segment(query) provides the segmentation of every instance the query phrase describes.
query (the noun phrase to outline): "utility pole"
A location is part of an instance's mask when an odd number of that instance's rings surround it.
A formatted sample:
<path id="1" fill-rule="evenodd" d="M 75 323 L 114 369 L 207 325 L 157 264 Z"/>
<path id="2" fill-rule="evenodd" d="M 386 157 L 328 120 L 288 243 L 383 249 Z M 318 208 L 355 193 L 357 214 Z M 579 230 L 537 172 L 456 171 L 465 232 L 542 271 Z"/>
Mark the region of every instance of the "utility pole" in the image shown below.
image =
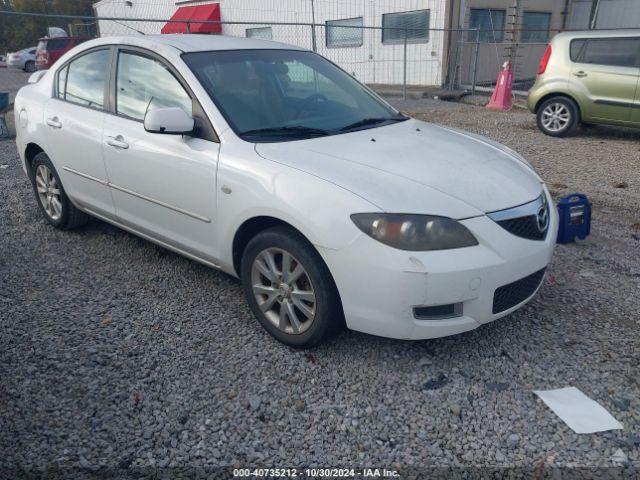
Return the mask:
<path id="1" fill-rule="evenodd" d="M 515 79 L 519 64 L 518 65 L 519 35 L 522 28 L 522 0 L 513 0 L 513 4 L 507 11 L 507 17 L 505 26 L 506 30 L 505 40 L 508 44 L 506 50 L 507 56 L 511 66 Z"/>
<path id="2" fill-rule="evenodd" d="M 505 28 L 506 28 L 506 34 L 504 39 L 508 44 L 507 50 L 509 59 L 512 65 L 516 59 L 518 47 L 518 33 L 522 26 L 520 21 L 521 15 L 521 0 L 513 0 L 513 4 L 508 10 Z"/>
<path id="3" fill-rule="evenodd" d="M 42 0 L 43 10 L 43 11 L 45 15 L 47 26 L 47 36 L 49 33 L 50 24 L 47 10 L 47 0 Z"/>

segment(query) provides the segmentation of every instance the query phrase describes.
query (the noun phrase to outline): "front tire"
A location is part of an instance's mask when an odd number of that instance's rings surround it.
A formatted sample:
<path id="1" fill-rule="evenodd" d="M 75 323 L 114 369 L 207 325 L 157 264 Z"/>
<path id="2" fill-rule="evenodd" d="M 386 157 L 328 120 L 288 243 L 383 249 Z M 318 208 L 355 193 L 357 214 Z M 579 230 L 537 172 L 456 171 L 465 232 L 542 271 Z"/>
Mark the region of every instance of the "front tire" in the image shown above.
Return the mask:
<path id="1" fill-rule="evenodd" d="M 28 73 L 32 73 L 36 71 L 36 66 L 34 61 L 28 61 L 25 63 L 24 70 L 24 71 Z"/>
<path id="2" fill-rule="evenodd" d="M 292 228 L 276 227 L 261 232 L 249 242 L 244 252 L 241 267 L 241 277 L 246 297 L 251 309 L 264 328 L 276 339 L 289 346 L 296 348 L 309 348 L 320 344 L 338 332 L 342 324 L 342 310 L 337 289 L 329 271 L 319 254 L 308 241 Z"/>
<path id="3" fill-rule="evenodd" d="M 537 116 L 536 116 L 538 128 L 547 135 L 555 137 L 562 137 L 571 133 L 579 122 L 579 109 L 576 103 L 567 97 L 557 96 L 546 100 L 540 106 L 537 111 Z"/>
<path id="4" fill-rule="evenodd" d="M 45 219 L 53 226 L 62 230 L 69 230 L 85 224 L 89 218 L 86 214 L 77 209 L 71 202 L 67 196 L 57 172 L 49 158 L 44 152 L 40 152 L 34 158 L 32 165 L 32 184 L 38 205 Z"/>

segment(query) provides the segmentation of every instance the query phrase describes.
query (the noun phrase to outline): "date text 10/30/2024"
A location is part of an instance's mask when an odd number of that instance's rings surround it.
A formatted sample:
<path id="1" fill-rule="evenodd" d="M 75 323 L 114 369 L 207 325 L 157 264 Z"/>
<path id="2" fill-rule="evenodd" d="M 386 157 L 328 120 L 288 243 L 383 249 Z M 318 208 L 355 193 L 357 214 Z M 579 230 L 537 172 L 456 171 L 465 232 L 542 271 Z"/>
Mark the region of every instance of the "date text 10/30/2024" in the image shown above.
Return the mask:
<path id="1" fill-rule="evenodd" d="M 366 468 L 362 469 L 340 468 L 306 468 L 302 469 L 290 468 L 241 468 L 233 470 L 233 477 L 266 478 L 276 478 L 280 477 L 287 478 L 367 478 L 397 478 L 401 475 L 395 470 L 390 470 L 383 468 Z"/>

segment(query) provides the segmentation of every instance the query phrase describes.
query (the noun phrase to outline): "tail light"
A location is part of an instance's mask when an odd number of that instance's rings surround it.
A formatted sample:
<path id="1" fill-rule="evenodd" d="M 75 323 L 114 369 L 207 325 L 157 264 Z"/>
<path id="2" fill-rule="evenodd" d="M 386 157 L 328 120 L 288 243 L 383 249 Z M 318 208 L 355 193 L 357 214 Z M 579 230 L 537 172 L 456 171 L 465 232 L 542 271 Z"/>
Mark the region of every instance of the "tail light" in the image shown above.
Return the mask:
<path id="1" fill-rule="evenodd" d="M 538 69 L 537 73 L 539 75 L 543 74 L 546 70 L 552 51 L 551 45 L 549 44 L 546 49 L 541 59 Z"/>

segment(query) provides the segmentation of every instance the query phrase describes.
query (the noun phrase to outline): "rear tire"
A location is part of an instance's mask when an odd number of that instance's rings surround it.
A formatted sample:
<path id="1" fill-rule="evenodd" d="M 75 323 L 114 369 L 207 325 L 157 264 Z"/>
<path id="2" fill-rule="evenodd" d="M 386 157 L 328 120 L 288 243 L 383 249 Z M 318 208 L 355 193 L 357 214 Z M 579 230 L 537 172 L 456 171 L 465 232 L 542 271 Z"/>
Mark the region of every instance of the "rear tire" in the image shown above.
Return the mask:
<path id="1" fill-rule="evenodd" d="M 49 158 L 44 152 L 40 152 L 34 158 L 32 165 L 32 184 L 38 205 L 45 219 L 54 227 L 63 230 L 69 230 L 85 224 L 89 220 L 89 216 L 75 207 L 67 196 L 57 172 Z"/>
<path id="2" fill-rule="evenodd" d="M 36 71 L 36 66 L 34 61 L 28 61 L 25 63 L 24 70 L 25 72 L 32 73 Z"/>
<path id="3" fill-rule="evenodd" d="M 579 122 L 580 113 L 577 104 L 572 100 L 563 96 L 557 96 L 548 99 L 541 104 L 537 111 L 536 117 L 538 128 L 547 135 L 555 137 L 564 137 L 571 133 Z"/>
<path id="4" fill-rule="evenodd" d="M 275 227 L 261 232 L 250 241 L 243 254 L 241 268 L 241 277 L 246 297 L 250 307 L 257 319 L 272 336 L 284 344 L 296 348 L 309 348 L 319 345 L 341 330 L 343 323 L 343 316 L 339 295 L 331 275 L 322 258 L 311 244 L 295 230 L 285 227 Z"/>

